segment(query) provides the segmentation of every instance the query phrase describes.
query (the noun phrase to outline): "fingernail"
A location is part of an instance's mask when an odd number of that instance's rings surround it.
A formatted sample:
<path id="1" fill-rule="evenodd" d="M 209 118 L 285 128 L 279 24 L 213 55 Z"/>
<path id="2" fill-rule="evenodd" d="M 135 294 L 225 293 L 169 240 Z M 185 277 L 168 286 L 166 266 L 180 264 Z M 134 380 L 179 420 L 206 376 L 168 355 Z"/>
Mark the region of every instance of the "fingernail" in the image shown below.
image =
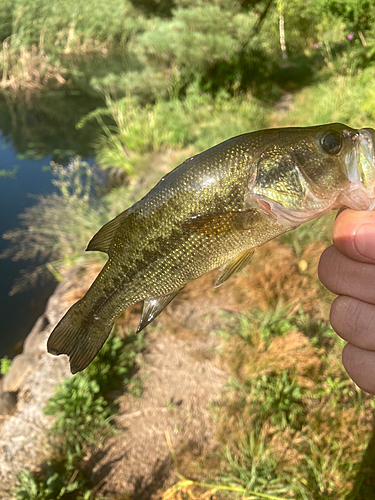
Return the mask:
<path id="1" fill-rule="evenodd" d="M 354 243 L 357 250 L 362 256 L 372 259 L 375 259 L 375 224 L 366 223 L 360 226 L 355 233 L 354 238 Z"/>

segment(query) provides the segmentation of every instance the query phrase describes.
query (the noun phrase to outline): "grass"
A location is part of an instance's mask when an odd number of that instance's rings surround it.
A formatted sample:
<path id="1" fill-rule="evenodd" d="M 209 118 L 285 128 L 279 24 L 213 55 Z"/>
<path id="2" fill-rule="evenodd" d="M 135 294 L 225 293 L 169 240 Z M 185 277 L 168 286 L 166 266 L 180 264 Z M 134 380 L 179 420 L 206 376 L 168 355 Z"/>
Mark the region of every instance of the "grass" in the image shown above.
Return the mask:
<path id="1" fill-rule="evenodd" d="M 216 409 L 219 448 L 216 455 L 216 467 L 212 469 L 210 457 L 206 457 L 199 470 L 192 473 L 193 479 L 177 467 L 178 482 L 164 493 L 163 499 L 205 498 L 215 494 L 219 498 L 278 498 L 294 498 L 310 500 L 357 498 L 351 494 L 355 478 L 360 468 L 362 456 L 372 428 L 373 399 L 362 393 L 346 376 L 339 358 L 342 342 L 325 322 L 316 322 L 313 336 L 302 310 L 293 315 L 286 309 L 271 316 L 269 312 L 257 312 L 244 316 L 225 315 L 224 322 L 227 326 L 220 335 L 224 342 L 222 361 L 233 376 Z M 326 345 L 317 342 L 322 338 L 327 339 Z"/>
<path id="2" fill-rule="evenodd" d="M 99 163 L 103 168 L 123 169 L 128 174 L 135 174 L 135 166 L 142 161 L 142 155 L 152 152 L 160 153 L 172 148 L 176 150 L 189 146 L 197 153 L 229 138 L 247 131 L 263 128 L 267 125 L 267 109 L 259 102 L 251 97 L 234 99 L 224 92 L 215 98 L 201 92 L 197 86 L 191 86 L 187 91 L 186 99 L 181 100 L 176 98 L 168 101 L 160 100 L 153 105 L 146 106 L 139 104 L 135 98 L 124 98 L 117 101 L 106 95 L 106 107 L 97 109 L 81 120 L 77 127 L 83 127 L 88 120 L 97 119 L 101 125 L 103 133 L 96 146 L 96 156 Z M 104 121 L 105 116 L 113 121 L 114 125 L 109 125 Z"/>
<path id="3" fill-rule="evenodd" d="M 122 339 L 117 336 L 112 335 L 110 340 L 106 342 L 96 359 L 85 371 L 74 377 L 67 379 L 64 384 L 56 388 L 54 396 L 49 400 L 45 408 L 45 413 L 57 416 L 52 432 L 60 436 L 64 436 L 63 443 L 63 455 L 73 462 L 76 456 L 81 456 L 88 445 L 100 446 L 106 436 L 110 435 L 114 431 L 111 422 L 115 413 L 114 404 L 107 398 L 110 392 L 129 385 L 137 356 L 144 348 L 143 336 L 131 337 Z"/>
<path id="4" fill-rule="evenodd" d="M 49 88 L 56 88 L 78 77 L 80 61 L 83 57 L 89 59 L 108 54 L 114 45 L 121 50 L 123 43 L 144 22 L 141 16 L 136 17 L 130 3 L 111 1 L 103 5 L 97 0 L 91 2 L 64 0 L 58 3 L 42 0 L 37 0 L 31 4 L 23 0 L 12 1 L 4 0 L 0 3 L 0 16 L 2 20 L 0 27 L 0 39 L 2 43 L 0 50 L 0 68 L 2 75 L 0 82 L 0 88 L 10 91 L 13 97 L 26 94 L 26 97 L 31 97 Z M 129 23 L 129 17 L 134 19 L 134 23 Z"/>
<path id="5" fill-rule="evenodd" d="M 358 74 L 345 76 L 337 75 L 327 80 L 306 88 L 297 93 L 293 101 L 293 108 L 288 112 L 277 116 L 277 126 L 306 126 L 324 123 L 337 122 L 345 123 L 355 128 L 374 127 L 375 123 L 375 115 L 373 82 L 375 71 L 375 67 L 370 67 Z"/>
<path id="6" fill-rule="evenodd" d="M 371 437 L 374 401 L 370 395 L 364 393 L 349 379 L 342 366 L 341 352 L 345 343 L 337 336 L 328 323 L 328 308 L 332 297 L 317 281 L 315 274 L 318 259 L 331 231 L 332 217 L 328 215 L 328 230 L 322 225 L 315 228 L 312 223 L 296 232 L 297 248 L 291 238 L 282 237 L 256 252 L 248 276 L 242 277 L 238 285 L 247 294 L 247 288 L 252 288 L 252 294 L 243 304 L 252 311 L 245 314 L 222 313 L 219 333 L 221 364 L 230 373 L 231 378 L 220 401 L 213 409 L 217 425 L 218 448 L 215 454 L 201 458 L 199 467 L 185 464 L 184 470 L 177 469 L 177 483 L 165 492 L 163 498 L 183 500 L 191 498 L 202 499 L 215 495 L 219 498 L 237 499 L 276 498 L 293 498 L 307 500 L 331 500 L 372 498 L 373 490 L 361 472 L 363 455 Z M 297 263 L 305 259 L 307 268 L 300 270 Z"/>
<path id="7" fill-rule="evenodd" d="M 219 405 L 214 410 L 217 421 L 218 445 L 216 460 L 219 465 L 212 471 L 209 456 L 203 460 L 199 474 L 179 471 L 177 484 L 163 493 L 163 499 L 203 498 L 213 494 L 220 498 L 300 498 L 304 500 L 348 499 L 371 431 L 373 401 L 348 380 L 341 363 L 342 342 L 331 329 L 326 319 L 331 296 L 318 285 L 315 274 L 318 258 L 323 248 L 329 243 L 334 214 L 329 215 L 306 224 L 256 252 L 246 284 L 252 289 L 255 306 L 249 314 L 223 315 L 220 337 L 223 344 L 221 362 L 232 376 Z M 93 192 L 91 167 L 76 159 L 67 167 L 53 166 L 58 194 L 43 200 L 24 219 L 27 228 L 13 235 L 13 241 L 31 241 L 36 253 L 41 247 L 50 249 L 54 259 L 52 266 L 60 273 L 60 260 L 73 262 L 99 225 L 135 200 L 146 187 L 136 185 L 137 168 L 153 153 L 162 154 L 169 148 L 205 147 L 203 140 L 216 142 L 255 124 L 264 127 L 268 110 L 258 114 L 256 123 L 251 120 L 257 113 L 260 104 L 255 101 L 212 101 L 193 92 L 188 100 L 163 103 L 142 110 L 133 100 L 107 101 L 107 108 L 87 117 L 101 119 L 106 133 L 101 144 L 104 165 L 118 168 L 123 165 L 132 178 L 129 185 L 113 190 L 102 198 L 102 209 L 98 210 Z M 114 373 L 105 370 L 121 370 L 121 350 L 116 342 L 109 347 L 111 361 L 90 365 L 87 375 L 69 380 L 55 395 L 46 410 L 58 414 L 54 430 L 58 436 L 68 436 L 59 449 L 64 462 L 50 462 L 44 474 L 35 476 L 25 472 L 20 476 L 18 499 L 59 498 L 69 494 L 81 499 L 93 487 L 77 464 L 80 458 L 112 434 L 113 404 L 104 397 Z M 318 96 L 333 86 L 332 82 L 299 92 L 295 99 L 296 107 L 285 114 L 283 120 L 299 125 L 302 102 L 305 110 L 315 109 Z M 343 119 L 351 109 L 365 109 L 365 98 L 359 103 L 347 93 L 337 117 L 329 115 L 328 103 L 320 109 L 324 120 Z M 105 125 L 104 116 L 115 118 L 115 126 Z M 135 384 L 134 393 L 140 395 L 143 389 Z M 112 147 L 115 143 L 119 145 L 115 155 Z M 37 228 L 34 220 L 44 221 Z"/>
<path id="8" fill-rule="evenodd" d="M 82 253 L 91 238 L 101 226 L 143 196 L 159 179 L 165 171 L 149 174 L 155 155 L 167 153 L 172 148 L 176 151 L 187 151 L 186 156 L 247 130 L 266 126 L 266 112 L 256 99 L 230 99 L 225 93 L 215 99 L 199 92 L 197 88 L 190 88 L 185 100 L 159 101 L 152 107 L 144 107 L 134 100 L 125 98 L 115 102 L 107 96 L 107 107 L 97 109 L 80 121 L 81 128 L 88 120 L 97 119 L 103 128 L 103 134 L 97 145 L 97 161 L 103 169 L 109 169 L 112 181 L 121 171 L 126 177 L 121 179 L 122 186 L 107 193 L 95 193 L 96 186 L 103 183 L 104 173 L 75 156 L 66 166 L 52 162 L 51 167 L 57 192 L 47 197 L 39 196 L 36 204 L 20 215 L 20 227 L 6 232 L 2 237 L 11 243 L 0 257 L 33 262 L 38 264 L 21 272 L 10 293 L 14 294 L 33 286 L 49 272 L 59 281 L 67 269 L 82 258 L 93 258 Z M 148 180 L 137 187 L 137 179 L 142 172 Z M 113 119 L 114 125 L 107 125 L 105 118 Z M 185 155 L 175 160 L 177 164 L 185 159 Z M 94 258 L 104 258 L 98 252 Z"/>
<path id="9" fill-rule="evenodd" d="M 51 56 L 46 54 L 41 41 L 38 46 L 34 45 L 27 47 L 20 46 L 16 51 L 13 47 L 14 44 L 8 39 L 2 42 L 2 49 L 0 52 L 0 67 L 2 70 L 2 75 L 0 81 L 0 89 L 9 92 L 14 99 L 22 90 L 28 100 L 35 92 L 45 90 L 47 85 L 51 86 L 52 83 L 56 87 L 66 84 L 66 76 L 67 72 L 60 63 L 52 60 Z"/>
<path id="10" fill-rule="evenodd" d="M 188 87 L 183 98 L 172 96 L 168 101 L 160 99 L 153 104 L 144 105 L 137 97 L 130 96 L 115 101 L 106 90 L 106 106 L 95 110 L 80 121 L 79 126 L 83 127 L 88 120 L 98 120 L 103 132 L 96 145 L 98 163 L 115 177 L 122 171 L 129 186 L 112 192 L 98 202 L 92 191 L 81 191 L 91 186 L 93 170 L 76 158 L 66 168 L 54 166 L 59 194 L 39 199 L 39 203 L 21 215 L 21 229 L 8 231 L 4 236 L 13 245 L 2 254 L 15 260 L 39 259 L 50 262 L 47 267 L 43 262 L 37 267 L 22 274 L 13 288 L 12 294 L 32 284 L 44 273 L 51 272 L 58 278 L 66 267 L 75 263 L 90 239 L 99 227 L 116 214 L 114 207 L 121 211 L 136 200 L 132 193 L 138 176 L 151 177 L 148 173 L 152 170 L 155 155 L 167 154 L 170 150 L 186 152 L 186 156 L 190 156 L 232 136 L 252 130 L 275 125 L 306 125 L 332 121 L 342 121 L 354 126 L 370 126 L 375 124 L 375 109 L 373 105 L 373 66 L 359 73 L 335 77 L 297 92 L 294 97 L 292 108 L 277 115 L 277 120 L 268 105 L 248 95 L 241 94 L 234 98 L 224 91 L 218 92 L 215 96 L 202 92 L 197 82 Z M 332 223 L 332 214 L 306 224 L 293 233 L 285 234 L 283 238 L 300 258 L 301 269 L 305 266 L 307 260 L 302 258 L 303 248 L 317 236 L 328 245 Z M 152 182 L 146 182 L 148 188 L 152 187 Z M 159 180 L 154 175 L 153 182 Z M 278 299 L 276 290 L 275 303 Z"/>
<path id="11" fill-rule="evenodd" d="M 220 484 L 210 484 L 208 483 L 195 481 L 187 478 L 181 473 L 176 455 L 173 448 L 168 431 L 165 431 L 166 439 L 176 471 L 176 475 L 179 480 L 176 484 L 163 493 L 162 499 L 165 500 L 176 498 L 176 493 L 180 499 L 182 495 L 187 495 L 191 498 L 204 498 L 202 497 L 195 497 L 193 491 L 195 493 L 201 489 L 205 489 L 204 497 L 208 498 L 222 492 L 226 492 L 225 496 L 232 493 L 237 494 L 246 495 L 246 498 L 262 498 L 270 500 L 282 500 L 282 498 L 269 494 L 253 491 L 248 488 L 240 486 Z M 252 487 L 259 478 L 259 474 L 257 474 L 257 466 L 261 466 L 260 460 L 255 467 L 252 467 L 250 472 L 255 480 L 250 482 L 246 481 L 248 487 Z M 254 446 L 254 454 L 258 456 L 258 451 L 262 454 L 262 449 L 258 450 L 255 450 L 256 446 Z M 226 458 L 231 461 L 231 455 Z"/>
<path id="12" fill-rule="evenodd" d="M 323 243 L 327 246 L 332 243 L 332 232 L 334 220 L 336 216 L 336 212 L 330 212 L 316 219 L 306 222 L 295 230 L 284 234 L 280 236 L 280 241 L 287 244 L 288 247 L 292 249 L 297 257 L 300 258 L 303 254 L 309 244 L 319 241 Z"/>

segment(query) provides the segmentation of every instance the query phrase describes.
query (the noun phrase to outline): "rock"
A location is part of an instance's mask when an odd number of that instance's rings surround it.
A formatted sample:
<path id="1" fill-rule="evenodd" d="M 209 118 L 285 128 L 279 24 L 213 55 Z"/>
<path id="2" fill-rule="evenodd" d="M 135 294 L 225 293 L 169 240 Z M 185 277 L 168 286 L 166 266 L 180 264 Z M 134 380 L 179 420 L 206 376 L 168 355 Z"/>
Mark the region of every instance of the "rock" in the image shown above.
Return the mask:
<path id="1" fill-rule="evenodd" d="M 45 314 L 44 314 L 38 318 L 35 324 L 30 333 L 26 339 L 23 345 L 23 353 L 34 353 L 43 354 L 45 351 L 45 343 L 47 339 L 46 330 L 49 324 L 49 322 Z"/>
<path id="2" fill-rule="evenodd" d="M 46 455 L 46 450 L 47 438 L 45 430 L 51 427 L 52 420 L 41 412 L 41 408 L 36 403 L 28 406 L 21 412 L 12 416 L 3 423 L 0 432 L 0 470 L 1 486 L 10 489 L 16 482 L 17 475 L 24 469 L 35 470 L 37 464 L 41 462 Z"/>
<path id="3" fill-rule="evenodd" d="M 11 487 L 16 481 L 16 477 L 23 469 L 34 470 L 40 463 L 46 455 L 47 451 L 48 435 L 46 431 L 51 428 L 54 418 L 44 414 L 43 409 L 48 399 L 53 395 L 54 387 L 66 377 L 71 376 L 67 360 L 63 357 L 59 358 L 46 353 L 33 363 L 33 367 L 23 379 L 19 388 L 17 405 L 16 409 L 11 416 L 5 418 L 0 428 L 0 485 Z M 10 392 L 3 392 L 1 398 L 10 399 Z M 27 355 L 21 355 L 19 358 L 22 363 L 22 358 L 27 359 Z"/>
<path id="4" fill-rule="evenodd" d="M 4 377 L 3 382 L 3 392 L 17 392 L 25 378 L 30 374 L 33 369 L 35 369 L 38 363 L 38 356 L 35 354 L 25 354 L 27 353 L 16 356 L 13 360 L 10 369 Z"/>
<path id="5" fill-rule="evenodd" d="M 10 415 L 15 412 L 17 403 L 17 396 L 15 392 L 4 392 L 0 393 L 0 415 Z"/>

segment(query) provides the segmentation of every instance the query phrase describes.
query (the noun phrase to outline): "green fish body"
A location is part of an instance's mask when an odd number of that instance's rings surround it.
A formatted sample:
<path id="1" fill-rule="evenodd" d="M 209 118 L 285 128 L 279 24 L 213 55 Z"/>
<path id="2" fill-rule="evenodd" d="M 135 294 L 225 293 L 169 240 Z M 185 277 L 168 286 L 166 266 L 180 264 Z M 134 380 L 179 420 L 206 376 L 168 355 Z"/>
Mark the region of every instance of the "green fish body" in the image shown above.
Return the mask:
<path id="1" fill-rule="evenodd" d="M 84 297 L 71 307 L 52 332 L 47 345 L 49 353 L 69 355 L 72 373 L 82 370 L 93 360 L 107 338 L 117 317 L 127 308 L 140 301 L 145 301 L 138 332 L 153 320 L 186 284 L 213 269 L 220 267 L 222 271 L 215 286 L 221 285 L 248 263 L 255 248 L 283 233 L 331 209 L 346 206 L 357 209 L 371 209 L 375 197 L 374 142 L 374 131 L 370 129 L 355 130 L 339 123 L 322 126 L 303 128 L 270 129 L 242 135 L 228 140 L 185 161 L 168 174 L 142 199 L 102 227 L 89 243 L 87 250 L 103 251 L 108 254 L 108 261 Z"/>

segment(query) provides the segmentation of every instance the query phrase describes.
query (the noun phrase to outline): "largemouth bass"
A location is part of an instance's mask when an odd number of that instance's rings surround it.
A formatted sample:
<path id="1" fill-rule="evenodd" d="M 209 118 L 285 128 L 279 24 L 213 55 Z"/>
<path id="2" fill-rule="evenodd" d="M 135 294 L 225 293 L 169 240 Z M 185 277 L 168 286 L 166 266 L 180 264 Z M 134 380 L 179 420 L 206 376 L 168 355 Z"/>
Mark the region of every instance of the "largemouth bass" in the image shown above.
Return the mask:
<path id="1" fill-rule="evenodd" d="M 215 286 L 220 286 L 249 262 L 255 248 L 280 235 L 330 210 L 343 206 L 361 210 L 372 209 L 375 204 L 375 187 L 374 130 L 368 128 L 356 130 L 336 123 L 306 128 L 290 128 L 263 130 L 234 137 L 185 161 L 164 177 L 146 196 L 102 227 L 89 243 L 87 250 L 108 253 L 108 261 L 84 297 L 71 307 L 52 332 L 47 345 L 49 352 L 56 355 L 65 354 L 69 355 L 72 374 L 83 370 L 96 356 L 109 334 L 116 318 L 127 308 L 140 301 L 145 301 L 138 332 L 155 319 L 187 283 L 216 268 L 222 268 Z"/>

